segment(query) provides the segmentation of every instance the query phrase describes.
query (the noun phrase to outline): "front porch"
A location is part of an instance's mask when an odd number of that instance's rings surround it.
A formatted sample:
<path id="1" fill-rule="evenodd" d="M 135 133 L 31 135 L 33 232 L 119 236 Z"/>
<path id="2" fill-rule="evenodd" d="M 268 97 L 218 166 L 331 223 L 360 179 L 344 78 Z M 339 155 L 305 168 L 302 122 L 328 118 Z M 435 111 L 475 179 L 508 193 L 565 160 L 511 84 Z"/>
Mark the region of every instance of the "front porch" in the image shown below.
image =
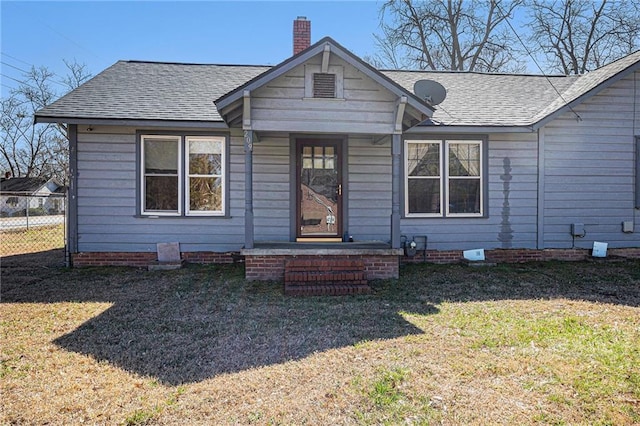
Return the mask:
<path id="1" fill-rule="evenodd" d="M 343 294 L 366 293 L 369 289 L 367 285 L 368 280 L 398 278 L 399 270 L 399 258 L 403 253 L 402 249 L 391 248 L 390 244 L 378 241 L 368 241 L 366 242 L 322 243 L 275 242 L 256 242 L 252 248 L 240 251 L 245 258 L 245 275 L 248 280 L 276 280 L 285 282 L 285 291 L 290 294 Z"/>

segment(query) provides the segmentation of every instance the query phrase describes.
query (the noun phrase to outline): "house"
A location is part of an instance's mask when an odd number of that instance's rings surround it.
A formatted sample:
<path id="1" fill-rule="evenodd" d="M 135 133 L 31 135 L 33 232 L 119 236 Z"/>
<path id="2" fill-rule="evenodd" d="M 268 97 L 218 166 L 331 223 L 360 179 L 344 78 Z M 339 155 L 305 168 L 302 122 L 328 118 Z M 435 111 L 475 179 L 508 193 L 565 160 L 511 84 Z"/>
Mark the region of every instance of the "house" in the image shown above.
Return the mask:
<path id="1" fill-rule="evenodd" d="M 27 214 L 27 205 L 30 214 L 44 215 L 45 214 L 60 214 L 64 213 L 64 188 L 53 179 L 46 179 L 38 177 L 19 177 L 13 178 L 9 177 L 0 178 L 0 216 L 4 217 L 17 216 L 23 216 Z"/>
<path id="2" fill-rule="evenodd" d="M 462 250 L 483 248 L 490 260 L 583 259 L 596 241 L 607 243 L 612 254 L 640 258 L 640 182 L 640 51 L 582 76 L 554 76 L 388 70 L 375 69 L 328 36 L 310 45 L 310 22 L 300 17 L 294 23 L 294 56 L 275 66 L 249 66 L 120 61 L 35 115 L 37 121 L 69 124 L 71 175 L 69 210 L 69 246 L 74 265 L 111 264 L 143 265 L 156 259 L 156 243 L 177 242 L 184 260 L 203 262 L 226 262 L 239 253 L 245 257 L 247 279 L 282 279 L 288 259 L 328 259 L 327 268 L 339 267 L 341 258 L 362 262 L 366 278 L 396 277 L 404 246 L 414 241 L 419 259 L 436 262 L 460 261 Z M 414 92 L 415 83 L 440 95 L 440 84 L 447 91 L 443 102 Z"/>

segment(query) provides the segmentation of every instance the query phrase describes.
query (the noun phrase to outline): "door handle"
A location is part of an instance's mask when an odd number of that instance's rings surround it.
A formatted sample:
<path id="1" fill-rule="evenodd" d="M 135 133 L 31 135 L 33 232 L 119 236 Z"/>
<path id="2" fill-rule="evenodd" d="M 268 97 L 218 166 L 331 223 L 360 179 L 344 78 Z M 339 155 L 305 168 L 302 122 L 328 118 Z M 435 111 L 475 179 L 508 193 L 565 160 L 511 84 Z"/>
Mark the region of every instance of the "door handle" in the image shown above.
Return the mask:
<path id="1" fill-rule="evenodd" d="M 342 196 L 342 185 L 340 184 L 338 184 L 338 195 L 341 196 Z"/>

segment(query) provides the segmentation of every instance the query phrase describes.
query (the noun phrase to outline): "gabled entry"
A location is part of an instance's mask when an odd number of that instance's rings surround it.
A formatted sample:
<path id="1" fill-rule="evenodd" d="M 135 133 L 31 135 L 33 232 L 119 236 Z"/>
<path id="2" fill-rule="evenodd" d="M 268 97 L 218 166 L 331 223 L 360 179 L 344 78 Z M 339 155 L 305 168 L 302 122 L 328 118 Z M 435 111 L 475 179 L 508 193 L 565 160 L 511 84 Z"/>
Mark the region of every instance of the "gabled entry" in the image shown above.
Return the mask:
<path id="1" fill-rule="evenodd" d="M 298 241 L 341 241 L 343 226 L 343 206 L 342 163 L 343 159 L 342 150 L 342 141 L 338 139 L 314 139 L 310 138 L 296 140 L 296 237 Z"/>

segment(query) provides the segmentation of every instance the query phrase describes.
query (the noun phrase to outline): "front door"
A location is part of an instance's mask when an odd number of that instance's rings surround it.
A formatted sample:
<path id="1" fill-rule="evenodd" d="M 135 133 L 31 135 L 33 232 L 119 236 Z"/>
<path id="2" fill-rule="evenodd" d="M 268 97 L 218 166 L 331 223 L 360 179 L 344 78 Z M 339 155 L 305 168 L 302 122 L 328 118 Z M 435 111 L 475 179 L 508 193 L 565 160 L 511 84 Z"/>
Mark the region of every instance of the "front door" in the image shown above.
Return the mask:
<path id="1" fill-rule="evenodd" d="M 342 217 L 341 202 L 342 196 L 341 165 L 341 145 L 339 141 L 329 140 L 302 139 L 297 141 L 296 147 L 297 151 L 297 240 L 302 241 L 341 241 L 342 229 Z"/>

